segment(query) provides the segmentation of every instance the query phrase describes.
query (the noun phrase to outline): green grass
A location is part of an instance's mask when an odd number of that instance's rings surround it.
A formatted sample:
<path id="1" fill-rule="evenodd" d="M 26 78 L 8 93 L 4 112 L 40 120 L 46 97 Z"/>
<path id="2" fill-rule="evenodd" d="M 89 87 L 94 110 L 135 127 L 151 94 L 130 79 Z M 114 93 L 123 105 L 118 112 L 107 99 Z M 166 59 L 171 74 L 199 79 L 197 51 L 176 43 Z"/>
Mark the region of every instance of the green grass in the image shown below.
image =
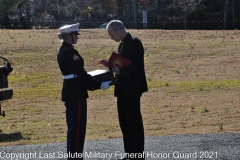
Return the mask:
<path id="1" fill-rule="evenodd" d="M 176 81 L 171 83 L 169 82 L 167 83 L 163 81 L 148 81 L 148 84 L 150 88 L 161 87 L 167 86 L 171 86 L 171 88 L 168 87 L 169 91 L 169 93 L 184 92 L 192 92 L 200 90 L 210 91 L 212 90 L 216 90 L 220 88 L 226 88 L 224 89 L 231 88 L 236 88 L 240 89 L 240 80 L 206 80 L 204 81 L 192 81 L 188 82 Z"/>
<path id="2" fill-rule="evenodd" d="M 239 100 L 240 83 L 238 71 L 239 67 L 239 42 L 240 36 L 239 31 L 189 31 L 141 30 L 130 30 L 130 32 L 142 39 L 145 51 L 145 67 L 149 91 L 143 94 L 141 101 L 141 108 L 146 136 L 157 136 L 173 134 L 185 134 L 208 133 L 223 131 L 228 132 L 240 131 L 240 127 L 236 123 L 239 119 L 240 112 L 238 98 Z M 66 132 L 65 107 L 61 100 L 62 78 L 56 59 L 56 54 L 61 43 L 57 38 L 58 30 L 0 30 L 2 37 L 0 41 L 0 54 L 9 59 L 14 69 L 9 78 L 9 86 L 14 92 L 13 99 L 3 102 L 3 108 L 6 112 L 6 117 L 0 117 L 0 146 L 62 142 L 66 142 Z M 113 95 L 113 86 L 106 91 L 98 90 L 89 92 L 88 107 L 88 122 L 86 140 L 92 140 L 123 137 L 119 127 L 116 103 L 116 99 Z M 105 30 L 84 30 L 79 40 L 75 47 L 84 59 L 86 71 L 97 69 L 107 69 L 96 64 L 99 58 L 107 59 L 112 51 L 117 51 L 117 43 L 111 40 Z"/>

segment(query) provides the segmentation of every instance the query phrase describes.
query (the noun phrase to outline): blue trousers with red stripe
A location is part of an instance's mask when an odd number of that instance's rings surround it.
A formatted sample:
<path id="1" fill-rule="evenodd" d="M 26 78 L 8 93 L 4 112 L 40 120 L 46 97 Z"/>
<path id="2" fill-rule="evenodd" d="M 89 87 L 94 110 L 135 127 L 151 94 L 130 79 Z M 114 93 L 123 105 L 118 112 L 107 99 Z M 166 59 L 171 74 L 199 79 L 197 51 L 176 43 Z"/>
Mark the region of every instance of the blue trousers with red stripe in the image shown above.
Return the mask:
<path id="1" fill-rule="evenodd" d="M 67 152 L 70 156 L 69 155 L 68 159 L 83 159 L 83 157 L 75 156 L 77 152 L 79 156 L 81 154 L 83 155 L 84 144 L 85 140 L 86 129 L 87 115 L 87 104 L 86 99 L 80 99 L 82 100 L 78 100 L 70 102 L 65 102 L 66 112 L 66 120 L 68 129 L 67 134 Z"/>

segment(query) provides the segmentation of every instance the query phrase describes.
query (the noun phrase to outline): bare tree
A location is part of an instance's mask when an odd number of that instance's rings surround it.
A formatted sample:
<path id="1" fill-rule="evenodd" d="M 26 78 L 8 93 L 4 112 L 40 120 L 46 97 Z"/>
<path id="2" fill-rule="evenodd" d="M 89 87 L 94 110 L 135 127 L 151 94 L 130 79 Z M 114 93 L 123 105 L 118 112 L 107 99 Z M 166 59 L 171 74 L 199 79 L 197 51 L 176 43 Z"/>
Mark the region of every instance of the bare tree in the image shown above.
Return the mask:
<path id="1" fill-rule="evenodd" d="M 82 28 L 83 26 L 83 21 L 84 21 L 92 19 L 96 19 L 96 15 L 100 16 L 102 15 L 113 14 L 114 12 L 114 8 L 113 10 L 114 4 L 115 3 L 110 3 L 114 1 L 115 0 L 68 0 L 68 4 L 67 7 L 69 12 L 77 19 L 74 20 L 80 21 L 82 22 L 81 25 Z"/>
<path id="2" fill-rule="evenodd" d="M 175 0 L 173 3 L 174 7 L 177 7 L 181 9 L 181 11 L 185 12 L 184 13 L 184 28 L 187 29 L 187 14 L 192 12 L 195 11 L 200 4 L 202 0 Z"/>
<path id="3" fill-rule="evenodd" d="M 147 11 L 154 10 L 158 7 L 158 1 L 156 0 L 138 0 L 138 3 L 142 4 L 139 6 L 141 6 L 140 9 L 149 10 Z"/>
<path id="4" fill-rule="evenodd" d="M 98 4 L 99 5 L 100 5 L 105 13 L 110 14 L 116 14 L 117 12 L 117 1 L 115 0 L 97 0 Z"/>

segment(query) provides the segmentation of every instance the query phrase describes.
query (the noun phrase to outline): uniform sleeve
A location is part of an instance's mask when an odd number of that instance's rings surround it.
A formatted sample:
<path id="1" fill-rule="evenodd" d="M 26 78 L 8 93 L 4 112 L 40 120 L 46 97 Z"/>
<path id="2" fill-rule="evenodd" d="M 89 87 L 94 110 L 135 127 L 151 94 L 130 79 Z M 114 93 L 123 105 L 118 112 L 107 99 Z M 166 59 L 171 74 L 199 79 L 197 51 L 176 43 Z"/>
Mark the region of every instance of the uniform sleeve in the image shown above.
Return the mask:
<path id="1" fill-rule="evenodd" d="M 72 49 L 69 53 L 67 58 L 67 62 L 70 68 L 73 72 L 73 74 L 76 74 L 80 81 L 86 84 L 87 85 L 89 90 L 93 90 L 98 89 L 100 88 L 101 82 L 93 78 L 91 75 L 87 74 L 86 70 L 84 68 L 84 61 L 83 59 L 75 49 Z"/>

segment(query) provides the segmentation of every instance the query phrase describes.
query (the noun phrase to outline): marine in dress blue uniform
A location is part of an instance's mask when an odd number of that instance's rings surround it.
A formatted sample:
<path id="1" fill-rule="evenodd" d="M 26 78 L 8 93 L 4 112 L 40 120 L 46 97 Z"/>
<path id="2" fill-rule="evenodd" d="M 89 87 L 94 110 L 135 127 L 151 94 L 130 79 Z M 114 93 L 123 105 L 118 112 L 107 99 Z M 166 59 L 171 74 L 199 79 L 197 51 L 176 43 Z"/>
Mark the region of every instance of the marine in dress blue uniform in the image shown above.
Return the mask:
<path id="1" fill-rule="evenodd" d="M 86 131 L 87 115 L 87 107 L 88 89 L 101 89 L 105 90 L 109 88 L 110 81 L 106 82 L 101 82 L 95 79 L 85 71 L 84 66 L 84 60 L 78 52 L 74 47 L 73 44 L 77 43 L 79 33 L 78 31 L 79 23 L 71 25 L 67 25 L 60 28 L 59 29 L 58 37 L 64 40 L 59 50 L 57 55 L 57 59 L 63 78 L 62 96 L 61 98 L 66 108 L 66 121 L 68 129 L 67 132 L 67 152 L 69 156 L 68 159 L 84 159 L 79 155 L 83 154 L 84 144 Z"/>

